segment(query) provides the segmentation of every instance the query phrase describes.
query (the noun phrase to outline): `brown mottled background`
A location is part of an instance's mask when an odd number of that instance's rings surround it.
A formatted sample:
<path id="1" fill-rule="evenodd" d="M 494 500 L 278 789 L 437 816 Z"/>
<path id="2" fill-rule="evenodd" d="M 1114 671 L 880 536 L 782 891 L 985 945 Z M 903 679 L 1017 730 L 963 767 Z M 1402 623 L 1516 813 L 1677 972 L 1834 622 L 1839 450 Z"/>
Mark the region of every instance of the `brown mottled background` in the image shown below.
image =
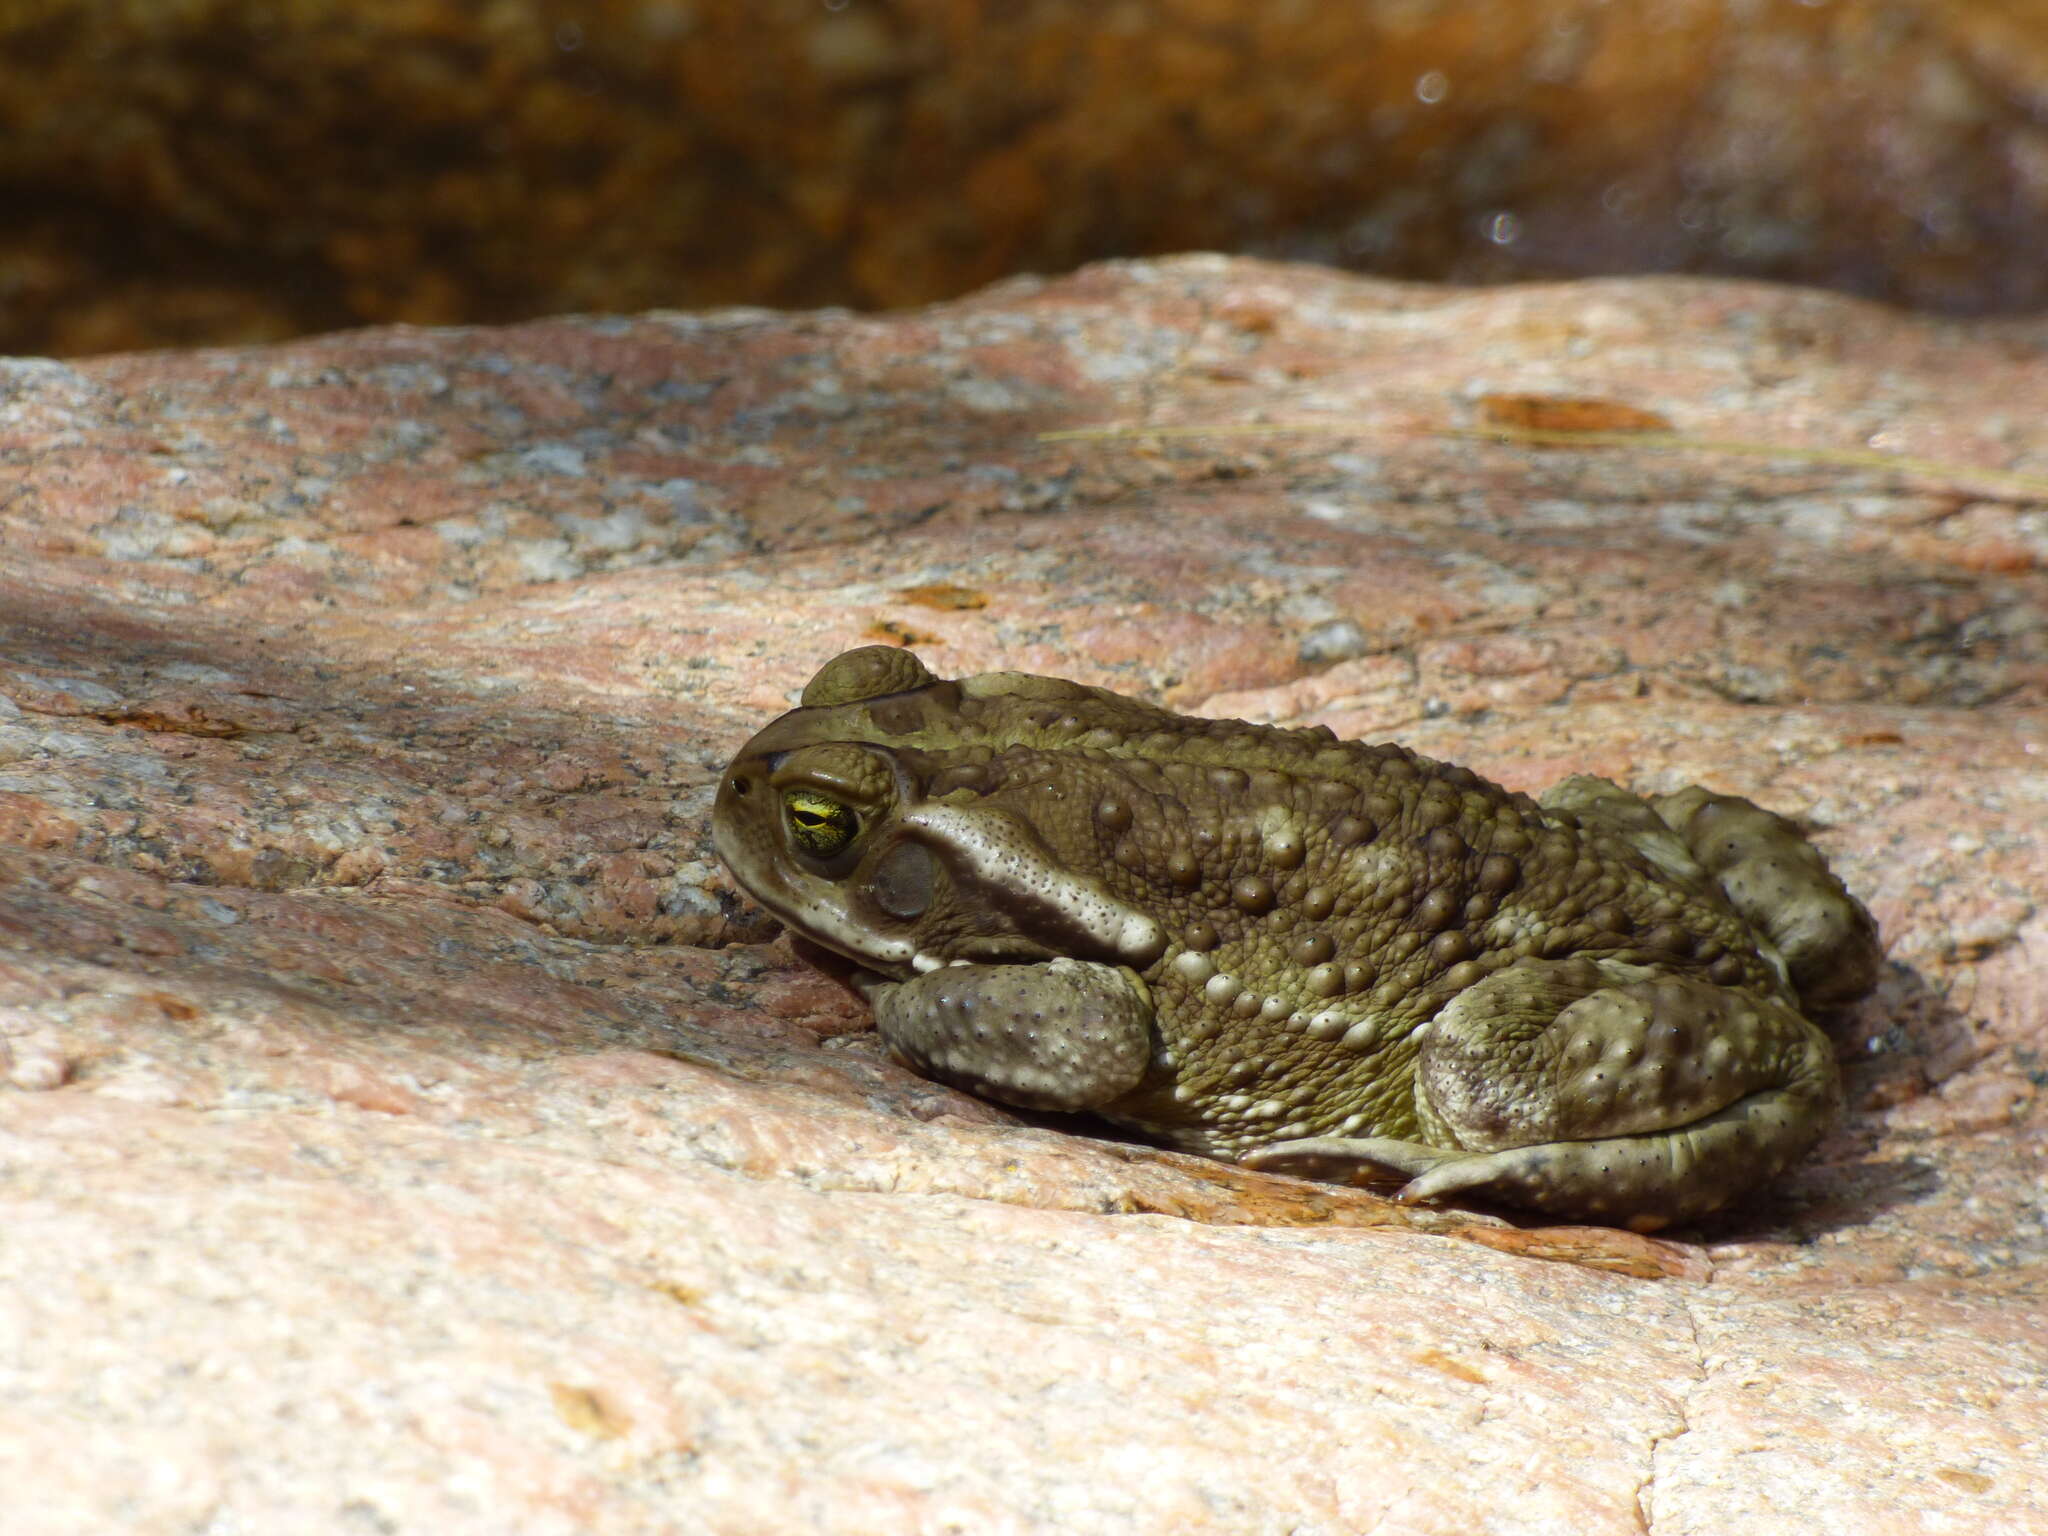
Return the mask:
<path id="1" fill-rule="evenodd" d="M 1720 272 L 1822 285 L 1953 313 L 2038 309 L 2048 287 L 2048 7 L 2039 0 L 1362 0 L 1326 5 L 1174 0 L 1142 5 L 1045 0 L 295 0 L 0 0 L 0 352 L 60 353 L 264 340 L 365 322 L 494 322 L 547 313 L 729 304 L 907 306 L 958 294 L 1016 270 L 1060 270 L 1099 256 L 1210 248 L 1311 259 L 1380 274 L 1459 281 L 1643 271 Z"/>

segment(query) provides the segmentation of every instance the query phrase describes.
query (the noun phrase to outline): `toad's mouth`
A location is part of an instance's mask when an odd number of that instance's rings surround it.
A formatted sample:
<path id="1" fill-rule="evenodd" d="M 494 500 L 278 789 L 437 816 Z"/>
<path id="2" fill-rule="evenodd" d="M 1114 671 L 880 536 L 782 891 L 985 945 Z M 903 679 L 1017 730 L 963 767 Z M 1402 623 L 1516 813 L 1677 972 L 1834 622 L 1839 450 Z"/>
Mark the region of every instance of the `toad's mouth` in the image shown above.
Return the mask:
<path id="1" fill-rule="evenodd" d="M 943 953 L 923 948 L 911 939 L 880 934 L 836 904 L 802 891 L 742 878 L 735 869 L 735 883 L 809 949 L 808 959 L 830 955 L 836 964 L 819 967 L 847 979 L 842 971 L 858 970 L 896 982 L 955 965 L 1022 965 L 1046 963 L 1063 952 L 1017 935 L 968 935 L 948 945 Z"/>
<path id="2" fill-rule="evenodd" d="M 963 965 L 1041 965 L 1059 957 L 1039 947 L 993 941 L 976 941 L 963 946 L 964 953 L 946 956 L 915 955 L 908 966 L 883 966 L 868 956 L 850 955 L 826 943 L 792 923 L 785 923 L 793 949 L 802 959 L 842 983 L 861 991 L 874 982 L 903 982 L 930 971 Z"/>
<path id="3" fill-rule="evenodd" d="M 830 954 L 843 965 L 853 967 L 886 980 L 903 981 L 952 966 L 1015 966 L 1043 964 L 1061 957 L 1062 952 L 1018 935 L 971 935 L 948 944 L 943 950 L 921 948 L 908 939 L 891 939 L 862 928 L 843 938 L 821 923 L 793 918 L 763 901 L 793 935 L 821 954 Z"/>

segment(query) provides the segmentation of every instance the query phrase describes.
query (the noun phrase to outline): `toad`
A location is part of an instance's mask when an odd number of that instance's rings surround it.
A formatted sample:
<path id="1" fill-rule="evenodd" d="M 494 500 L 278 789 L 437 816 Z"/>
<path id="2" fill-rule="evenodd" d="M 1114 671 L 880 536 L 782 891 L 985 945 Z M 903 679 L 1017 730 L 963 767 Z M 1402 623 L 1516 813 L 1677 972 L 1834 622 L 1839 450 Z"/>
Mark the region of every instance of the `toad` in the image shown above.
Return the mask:
<path id="1" fill-rule="evenodd" d="M 1475 1199 L 1647 1231 L 1703 1216 L 1776 1175 L 1817 1141 L 1841 1101 L 1833 1048 L 1807 1015 L 1867 992 L 1880 964 L 1875 924 L 1794 824 L 1741 798 L 1694 787 L 1644 799 L 1601 779 L 1576 775 L 1535 800 L 1396 745 L 1338 741 L 1331 732 L 1182 716 L 1100 688 L 1015 672 L 939 680 L 910 651 L 870 645 L 827 662 L 792 709 L 749 740 L 722 777 L 713 815 L 717 849 L 740 886 L 797 933 L 846 959 L 890 1052 L 918 1073 L 1013 1106 L 1094 1113 L 1162 1144 L 1264 1169 L 1349 1182 L 1399 1181 L 1402 1200 Z"/>

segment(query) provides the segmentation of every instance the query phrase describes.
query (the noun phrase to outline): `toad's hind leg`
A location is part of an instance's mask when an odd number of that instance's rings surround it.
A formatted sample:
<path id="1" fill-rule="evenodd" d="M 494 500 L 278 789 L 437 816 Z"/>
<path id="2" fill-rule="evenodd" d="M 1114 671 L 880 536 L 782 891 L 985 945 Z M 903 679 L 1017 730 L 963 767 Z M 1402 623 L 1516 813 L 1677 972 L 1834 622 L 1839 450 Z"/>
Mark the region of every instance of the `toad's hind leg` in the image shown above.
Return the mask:
<path id="1" fill-rule="evenodd" d="M 1831 1049 L 1820 1032 L 1782 1001 L 1690 977 L 1651 973 L 1633 965 L 1582 959 L 1521 961 L 1457 995 L 1427 1026 L 1417 1060 L 1415 1098 L 1423 1140 L 1322 1138 L 1276 1144 L 1245 1157 L 1253 1167 L 1343 1179 L 1377 1171 L 1408 1177 L 1401 1199 L 1465 1195 L 1529 1208 L 1558 1217 L 1612 1222 L 1645 1231 L 1704 1215 L 1780 1171 L 1814 1143 L 1838 1106 L 1839 1082 Z"/>

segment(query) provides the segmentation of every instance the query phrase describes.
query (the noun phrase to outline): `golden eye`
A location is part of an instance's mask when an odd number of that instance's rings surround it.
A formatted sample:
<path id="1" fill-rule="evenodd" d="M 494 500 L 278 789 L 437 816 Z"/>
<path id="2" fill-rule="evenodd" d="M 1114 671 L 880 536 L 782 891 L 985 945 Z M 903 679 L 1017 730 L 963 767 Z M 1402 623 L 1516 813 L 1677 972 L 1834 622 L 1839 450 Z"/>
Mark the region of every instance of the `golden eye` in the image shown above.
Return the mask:
<path id="1" fill-rule="evenodd" d="M 798 789 L 785 793 L 785 812 L 792 834 L 799 848 L 813 858 L 830 859 L 844 851 L 859 833 L 859 816 L 849 807 L 817 791 Z"/>

